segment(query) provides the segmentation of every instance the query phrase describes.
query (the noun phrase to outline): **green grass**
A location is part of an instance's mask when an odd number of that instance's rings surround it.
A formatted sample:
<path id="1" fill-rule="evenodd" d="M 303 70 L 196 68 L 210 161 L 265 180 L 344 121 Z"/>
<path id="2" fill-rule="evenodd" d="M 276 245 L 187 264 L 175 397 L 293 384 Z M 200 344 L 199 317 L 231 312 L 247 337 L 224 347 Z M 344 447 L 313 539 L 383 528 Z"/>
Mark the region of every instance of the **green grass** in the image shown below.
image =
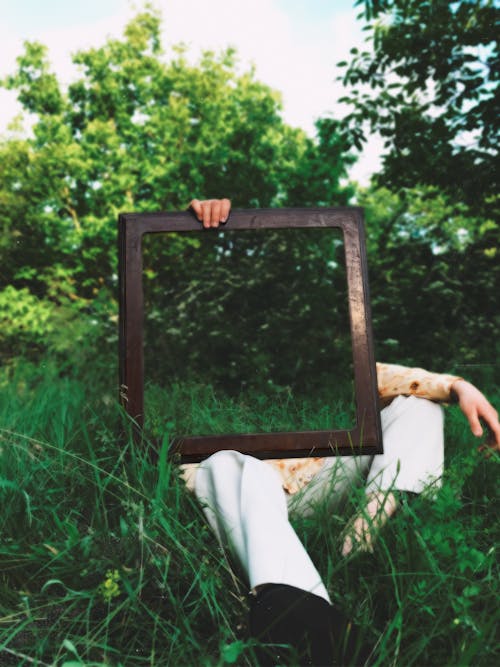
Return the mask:
<path id="1" fill-rule="evenodd" d="M 62 376 L 49 361 L 45 366 L 22 364 L 0 376 L 0 665 L 122 665 L 126 667 L 144 665 L 256 665 L 247 633 L 247 584 L 230 565 L 204 522 L 199 509 L 166 459 L 167 435 L 155 466 L 148 456 L 148 442 L 137 447 L 129 437 L 117 438 L 126 422 L 115 404 L 115 387 L 100 379 L 82 381 Z M 339 556 L 342 532 L 349 516 L 360 506 L 362 493 L 357 490 L 334 515 L 320 506 L 314 518 L 294 518 L 295 526 L 326 581 L 333 598 L 355 624 L 350 631 L 373 649 L 369 665 L 495 665 L 500 659 L 496 630 L 499 624 L 498 557 L 498 455 L 485 460 L 478 452 L 459 409 L 453 406 L 447 414 L 447 470 L 444 484 L 435 501 L 422 496 L 403 506 L 381 534 L 373 554 L 360 554 L 344 559 Z M 153 417 L 159 426 L 167 424 L 159 414 Z"/>
<path id="2" fill-rule="evenodd" d="M 223 433 L 248 433 L 311 430 L 331 430 L 352 428 L 355 422 L 355 406 L 349 384 L 343 392 L 336 386 L 329 395 L 326 391 L 313 397 L 296 394 L 288 387 L 271 387 L 266 395 L 253 391 L 233 396 L 197 381 L 183 385 L 176 382 L 166 389 L 152 383 L 145 388 L 146 428 L 155 437 L 160 437 L 167 430 L 178 434 L 205 435 Z"/>

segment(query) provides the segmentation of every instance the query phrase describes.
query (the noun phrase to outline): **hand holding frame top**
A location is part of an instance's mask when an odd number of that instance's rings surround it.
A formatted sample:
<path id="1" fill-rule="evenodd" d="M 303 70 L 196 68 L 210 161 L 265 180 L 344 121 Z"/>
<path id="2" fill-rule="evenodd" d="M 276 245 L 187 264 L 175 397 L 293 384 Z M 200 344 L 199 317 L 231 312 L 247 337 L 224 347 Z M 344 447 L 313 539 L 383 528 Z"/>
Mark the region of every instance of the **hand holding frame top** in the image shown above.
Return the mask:
<path id="1" fill-rule="evenodd" d="M 201 222 L 205 228 L 216 227 L 226 222 L 228 218 L 231 206 L 230 200 L 226 198 L 222 199 L 201 200 L 193 199 L 190 203 L 190 207 L 194 212 L 199 221 Z"/>

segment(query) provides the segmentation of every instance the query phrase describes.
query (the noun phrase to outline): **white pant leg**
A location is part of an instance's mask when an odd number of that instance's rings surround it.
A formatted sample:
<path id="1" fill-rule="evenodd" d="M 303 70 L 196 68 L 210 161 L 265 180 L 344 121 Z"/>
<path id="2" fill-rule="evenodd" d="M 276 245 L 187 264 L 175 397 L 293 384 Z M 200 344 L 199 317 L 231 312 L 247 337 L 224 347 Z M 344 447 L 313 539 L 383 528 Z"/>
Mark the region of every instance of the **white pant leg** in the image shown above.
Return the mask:
<path id="1" fill-rule="evenodd" d="M 426 485 L 433 483 L 434 488 L 438 488 L 444 463 L 443 414 L 442 407 L 426 399 L 400 396 L 381 412 L 384 453 L 376 456 L 329 457 L 321 470 L 306 487 L 296 494 L 287 497 L 289 510 L 304 516 L 314 513 L 316 505 L 327 502 L 333 510 L 352 487 L 364 479 L 366 480 L 366 494 L 380 490 L 385 491 L 391 489 L 421 492 Z"/>
<path id="2" fill-rule="evenodd" d="M 334 510 L 338 508 L 342 500 L 352 491 L 353 487 L 362 485 L 367 476 L 373 456 L 368 455 L 350 456 L 327 457 L 320 471 L 305 487 L 295 494 L 287 496 L 288 507 L 290 512 L 295 512 L 302 516 L 309 516 L 313 514 L 318 506 L 326 504 L 330 510 Z"/>
<path id="3" fill-rule="evenodd" d="M 279 583 L 291 585 L 316 594 L 330 602 L 327 591 L 315 567 L 289 522 L 286 499 L 278 474 L 269 466 L 257 459 L 232 451 L 221 451 L 206 459 L 200 466 L 196 474 L 195 487 L 196 496 L 204 506 L 205 515 L 223 545 L 228 546 L 233 550 L 247 573 L 251 588 L 268 583 Z"/>
<path id="4" fill-rule="evenodd" d="M 385 491 L 392 489 L 419 493 L 427 486 L 433 483 L 434 489 L 439 486 L 444 464 L 444 453 L 443 410 L 441 406 L 428 400 L 413 396 L 407 397 L 399 396 L 386 408 L 381 413 L 384 454 L 374 456 L 367 480 L 366 493 L 380 490 Z"/>

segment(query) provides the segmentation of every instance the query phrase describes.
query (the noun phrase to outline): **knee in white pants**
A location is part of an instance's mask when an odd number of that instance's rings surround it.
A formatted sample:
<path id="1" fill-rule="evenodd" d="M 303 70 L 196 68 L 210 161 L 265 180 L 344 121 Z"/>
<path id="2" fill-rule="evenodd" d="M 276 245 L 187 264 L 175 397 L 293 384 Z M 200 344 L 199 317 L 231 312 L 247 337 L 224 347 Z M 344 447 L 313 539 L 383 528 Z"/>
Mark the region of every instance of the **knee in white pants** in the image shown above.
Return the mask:
<path id="1" fill-rule="evenodd" d="M 242 463 L 240 459 L 241 455 L 237 452 L 232 450 L 222 450 L 212 455 L 201 463 L 197 471 L 195 483 L 195 492 L 199 501 L 203 503 L 207 503 L 215 509 L 214 505 L 220 505 L 221 500 L 227 497 L 240 484 L 241 476 Z"/>
<path id="2" fill-rule="evenodd" d="M 281 501 L 283 496 L 283 492 L 280 478 L 272 468 L 260 460 L 233 450 L 222 450 L 212 455 L 201 463 L 197 473 L 195 491 L 197 496 L 201 501 L 208 496 L 210 500 L 222 494 L 225 498 L 230 491 L 239 498 L 243 483 L 249 478 L 252 486 L 251 492 L 257 495 L 260 489 L 268 498 L 270 493 Z"/>
<path id="3" fill-rule="evenodd" d="M 419 493 L 430 483 L 437 484 L 442 472 L 444 460 L 443 415 L 442 407 L 428 400 L 413 396 L 407 397 L 400 396 L 381 412 L 384 454 L 375 456 L 367 479 L 367 493 L 374 491 L 394 489 Z"/>
<path id="4" fill-rule="evenodd" d="M 287 509 L 285 497 L 278 474 L 269 466 L 256 458 L 231 450 L 224 450 L 216 453 L 204 461 L 198 469 L 195 484 L 195 492 L 198 499 L 204 506 L 204 512 L 210 524 L 215 531 L 222 543 L 234 542 L 245 527 L 249 515 L 254 516 L 259 511 L 263 518 L 268 514 L 277 513 L 286 519 Z"/>
<path id="5" fill-rule="evenodd" d="M 238 452 L 231 450 L 222 450 L 213 454 L 201 463 L 198 470 L 198 476 L 201 471 L 212 476 L 216 481 L 220 481 L 221 475 L 225 472 L 229 475 L 238 474 L 241 464 L 237 457 L 241 456 Z"/>

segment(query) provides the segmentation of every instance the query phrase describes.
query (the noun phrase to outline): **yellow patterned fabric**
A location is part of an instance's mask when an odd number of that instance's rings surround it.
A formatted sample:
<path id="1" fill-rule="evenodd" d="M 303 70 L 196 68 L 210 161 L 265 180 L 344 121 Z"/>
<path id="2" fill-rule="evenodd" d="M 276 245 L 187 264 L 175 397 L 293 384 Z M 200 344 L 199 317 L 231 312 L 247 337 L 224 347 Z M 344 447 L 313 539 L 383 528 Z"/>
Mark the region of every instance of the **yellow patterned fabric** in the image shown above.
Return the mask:
<path id="1" fill-rule="evenodd" d="M 421 368 L 410 368 L 394 364 L 376 363 L 378 392 L 381 402 L 384 406 L 397 396 L 402 395 L 408 396 L 412 395 L 438 402 L 450 402 L 451 387 L 454 382 L 462 378 L 453 375 L 432 373 Z"/>
<path id="2" fill-rule="evenodd" d="M 453 383 L 462 378 L 452 375 L 432 373 L 421 368 L 411 368 L 393 364 L 376 363 L 378 391 L 382 407 L 388 405 L 396 396 L 403 395 L 408 396 L 412 395 L 434 401 L 441 402 L 449 402 L 451 398 L 451 388 Z M 265 461 L 275 469 L 281 478 L 283 487 L 287 493 L 292 494 L 297 492 L 310 482 L 323 466 L 325 459 L 319 457 L 294 458 L 271 460 Z M 195 471 L 199 464 L 187 464 L 182 466 L 182 474 L 189 489 L 194 489 Z"/>

